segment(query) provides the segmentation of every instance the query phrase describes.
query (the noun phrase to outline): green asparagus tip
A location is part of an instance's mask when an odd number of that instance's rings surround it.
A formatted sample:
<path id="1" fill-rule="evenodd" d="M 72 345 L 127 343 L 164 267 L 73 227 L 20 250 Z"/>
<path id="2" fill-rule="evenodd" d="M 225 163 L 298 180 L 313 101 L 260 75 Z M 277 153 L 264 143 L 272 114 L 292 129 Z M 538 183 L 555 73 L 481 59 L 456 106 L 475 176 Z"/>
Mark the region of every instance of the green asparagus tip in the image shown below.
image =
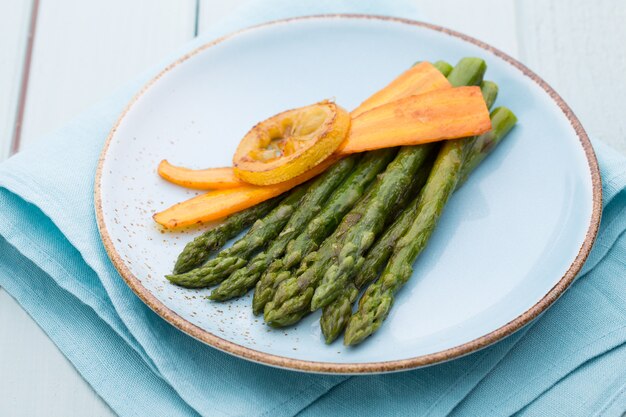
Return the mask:
<path id="1" fill-rule="evenodd" d="M 339 317 L 325 317 L 326 311 L 324 311 L 322 316 L 320 320 L 320 325 L 326 344 L 330 344 L 334 342 L 343 330 L 346 323 Z M 349 318 L 350 314 L 348 313 L 347 317 Z"/>
<path id="2" fill-rule="evenodd" d="M 284 327 L 289 326 L 297 322 L 305 315 L 309 313 L 310 302 L 313 295 L 313 288 L 308 288 L 302 292 L 287 298 L 282 302 L 275 301 L 281 298 L 278 292 L 273 300 L 266 304 L 264 311 L 264 319 L 267 324 L 273 327 Z"/>
<path id="3" fill-rule="evenodd" d="M 370 318 L 358 317 L 353 316 L 345 331 L 343 344 L 346 346 L 353 346 L 358 345 L 378 329 L 382 323 L 375 323 L 374 320 L 370 320 Z"/>
<path id="4" fill-rule="evenodd" d="M 224 297 L 219 290 L 219 286 L 218 288 L 215 288 L 207 298 L 212 301 L 224 301 L 230 299 L 230 297 Z"/>
<path id="5" fill-rule="evenodd" d="M 329 282 L 319 286 L 316 290 L 311 301 L 311 305 L 310 307 L 311 311 L 315 311 L 324 307 L 325 307 L 334 301 L 341 293 L 345 283 L 346 279 L 345 275 L 336 275 L 335 281 Z"/>
<path id="6" fill-rule="evenodd" d="M 381 289 L 375 285 L 369 288 L 364 295 L 358 310 L 350 319 L 346 328 L 344 338 L 344 345 L 349 346 L 353 346 L 360 343 L 380 328 L 390 311 L 394 300 L 393 292 L 389 290 L 385 290 Z"/>
<path id="7" fill-rule="evenodd" d="M 165 278 L 171 283 L 178 286 L 185 288 L 200 288 L 208 286 L 188 279 L 189 273 L 185 273 L 183 274 L 173 274 L 165 275 Z"/>

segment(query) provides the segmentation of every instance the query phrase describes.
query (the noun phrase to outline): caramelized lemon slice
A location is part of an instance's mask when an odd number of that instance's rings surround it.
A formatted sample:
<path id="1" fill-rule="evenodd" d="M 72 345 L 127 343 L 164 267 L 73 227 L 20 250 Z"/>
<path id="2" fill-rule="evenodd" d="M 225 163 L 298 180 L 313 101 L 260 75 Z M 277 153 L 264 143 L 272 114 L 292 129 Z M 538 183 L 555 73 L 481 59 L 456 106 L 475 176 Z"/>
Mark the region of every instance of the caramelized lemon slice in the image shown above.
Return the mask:
<path id="1" fill-rule="evenodd" d="M 325 101 L 311 105 L 282 112 L 254 126 L 241 141 L 233 158 L 234 174 L 245 182 L 258 185 L 269 185 L 283 182 L 302 174 L 319 164 L 331 155 L 345 139 L 350 129 L 351 118 L 348 112 L 333 102 Z"/>

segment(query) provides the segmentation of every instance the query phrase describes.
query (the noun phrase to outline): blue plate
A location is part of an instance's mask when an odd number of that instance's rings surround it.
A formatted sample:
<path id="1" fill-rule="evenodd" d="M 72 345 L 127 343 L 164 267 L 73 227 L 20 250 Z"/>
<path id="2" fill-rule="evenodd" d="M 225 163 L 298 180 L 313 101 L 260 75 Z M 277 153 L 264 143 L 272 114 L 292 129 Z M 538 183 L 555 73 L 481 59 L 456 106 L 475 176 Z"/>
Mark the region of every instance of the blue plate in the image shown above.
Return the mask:
<path id="1" fill-rule="evenodd" d="M 439 27 L 404 20 L 363 16 L 325 16 L 276 22 L 245 30 L 207 45 L 173 63 L 141 91 L 118 120 L 105 147 L 97 179 L 96 207 L 103 241 L 112 260 L 133 291 L 162 317 L 192 336 L 229 353 L 266 364 L 314 372 L 355 373 L 382 372 L 413 368 L 452 359 L 489 345 L 521 328 L 550 306 L 569 287 L 591 248 L 599 224 L 601 204 L 600 178 L 595 157 L 586 134 L 571 110 L 545 82 L 512 58 L 476 40 Z M 346 349 L 340 341 L 325 346 L 318 327 L 319 311 L 291 328 L 274 331 L 251 313 L 250 296 L 220 305 L 203 299 L 210 290 L 189 290 L 170 285 L 165 279 L 182 247 L 201 230 L 163 233 L 151 219 L 151 214 L 196 194 L 161 180 L 154 171 L 162 158 L 189 167 L 228 166 L 239 140 L 256 122 L 281 111 L 330 98 L 351 109 L 418 60 L 446 60 L 453 63 L 466 56 L 484 57 L 489 66 L 487 77 L 501 86 L 497 105 L 505 105 L 515 111 L 520 123 L 452 198 L 428 246 L 416 262 L 414 275 L 398 296 L 394 308 L 379 332 L 358 347 Z"/>

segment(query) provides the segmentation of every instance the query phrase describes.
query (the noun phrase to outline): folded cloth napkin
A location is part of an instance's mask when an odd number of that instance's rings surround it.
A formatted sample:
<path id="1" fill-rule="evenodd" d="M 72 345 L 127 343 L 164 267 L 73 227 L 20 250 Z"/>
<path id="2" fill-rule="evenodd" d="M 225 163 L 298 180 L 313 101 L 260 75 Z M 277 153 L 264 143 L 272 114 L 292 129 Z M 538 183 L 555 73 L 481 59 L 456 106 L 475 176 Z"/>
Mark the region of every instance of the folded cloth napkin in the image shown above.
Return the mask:
<path id="1" fill-rule="evenodd" d="M 561 416 L 618 415 L 626 409 L 626 267 L 626 160 L 599 143 L 595 143 L 603 176 L 604 214 L 597 242 L 578 280 L 557 303 L 537 321 L 495 345 L 460 359 L 415 371 L 385 375 L 352 377 L 313 375 L 281 370 L 237 359 L 205 345 L 178 331 L 147 308 L 127 287 L 110 262 L 104 250 L 96 226 L 93 205 L 93 180 L 99 154 L 110 128 L 133 93 L 155 73 L 160 65 L 55 133 L 0 165 L 0 283 L 33 317 L 92 386 L 120 416 L 214 416 L 369 415 L 538 415 Z M 269 0 L 245 5 L 233 19 L 225 22 L 205 37 L 190 44 L 166 62 L 218 35 L 267 20 L 307 14 L 352 12 L 418 17 L 409 3 L 364 1 L 307 1 Z"/>

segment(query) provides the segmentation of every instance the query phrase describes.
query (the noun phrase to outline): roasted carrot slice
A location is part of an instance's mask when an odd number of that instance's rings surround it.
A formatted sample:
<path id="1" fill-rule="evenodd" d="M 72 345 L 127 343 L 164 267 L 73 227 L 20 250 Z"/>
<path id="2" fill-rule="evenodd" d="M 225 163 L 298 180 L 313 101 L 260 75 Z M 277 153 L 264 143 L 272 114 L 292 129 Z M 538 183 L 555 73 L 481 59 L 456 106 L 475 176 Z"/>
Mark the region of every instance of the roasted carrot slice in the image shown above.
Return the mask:
<path id="1" fill-rule="evenodd" d="M 365 112 L 379 106 L 402 98 L 427 92 L 447 88 L 451 88 L 451 85 L 443 74 L 434 66 L 430 63 L 425 61 L 415 65 L 400 75 L 382 89 L 372 95 L 351 112 L 352 118 L 356 117 Z"/>
<path id="2" fill-rule="evenodd" d="M 389 147 L 415 145 L 448 139 L 452 139 L 477 135 L 488 131 L 491 127 L 489 113 L 479 87 L 457 87 L 437 90 L 404 98 L 372 109 L 353 119 L 349 136 L 336 152 L 342 155 Z"/>
<path id="3" fill-rule="evenodd" d="M 177 204 L 152 216 L 154 220 L 167 229 L 172 229 L 220 219 L 233 213 L 240 211 L 281 194 L 305 182 L 321 173 L 340 158 L 332 156 L 320 164 L 303 174 L 290 180 L 278 184 L 266 186 L 243 185 L 235 188 L 212 191 Z"/>
<path id="4" fill-rule="evenodd" d="M 172 165 L 166 160 L 162 160 L 158 167 L 158 173 L 161 177 L 170 182 L 187 188 L 204 190 L 215 189 L 227 189 L 239 187 L 245 184 L 235 176 L 233 169 L 229 167 L 202 169 L 196 170 Z"/>

